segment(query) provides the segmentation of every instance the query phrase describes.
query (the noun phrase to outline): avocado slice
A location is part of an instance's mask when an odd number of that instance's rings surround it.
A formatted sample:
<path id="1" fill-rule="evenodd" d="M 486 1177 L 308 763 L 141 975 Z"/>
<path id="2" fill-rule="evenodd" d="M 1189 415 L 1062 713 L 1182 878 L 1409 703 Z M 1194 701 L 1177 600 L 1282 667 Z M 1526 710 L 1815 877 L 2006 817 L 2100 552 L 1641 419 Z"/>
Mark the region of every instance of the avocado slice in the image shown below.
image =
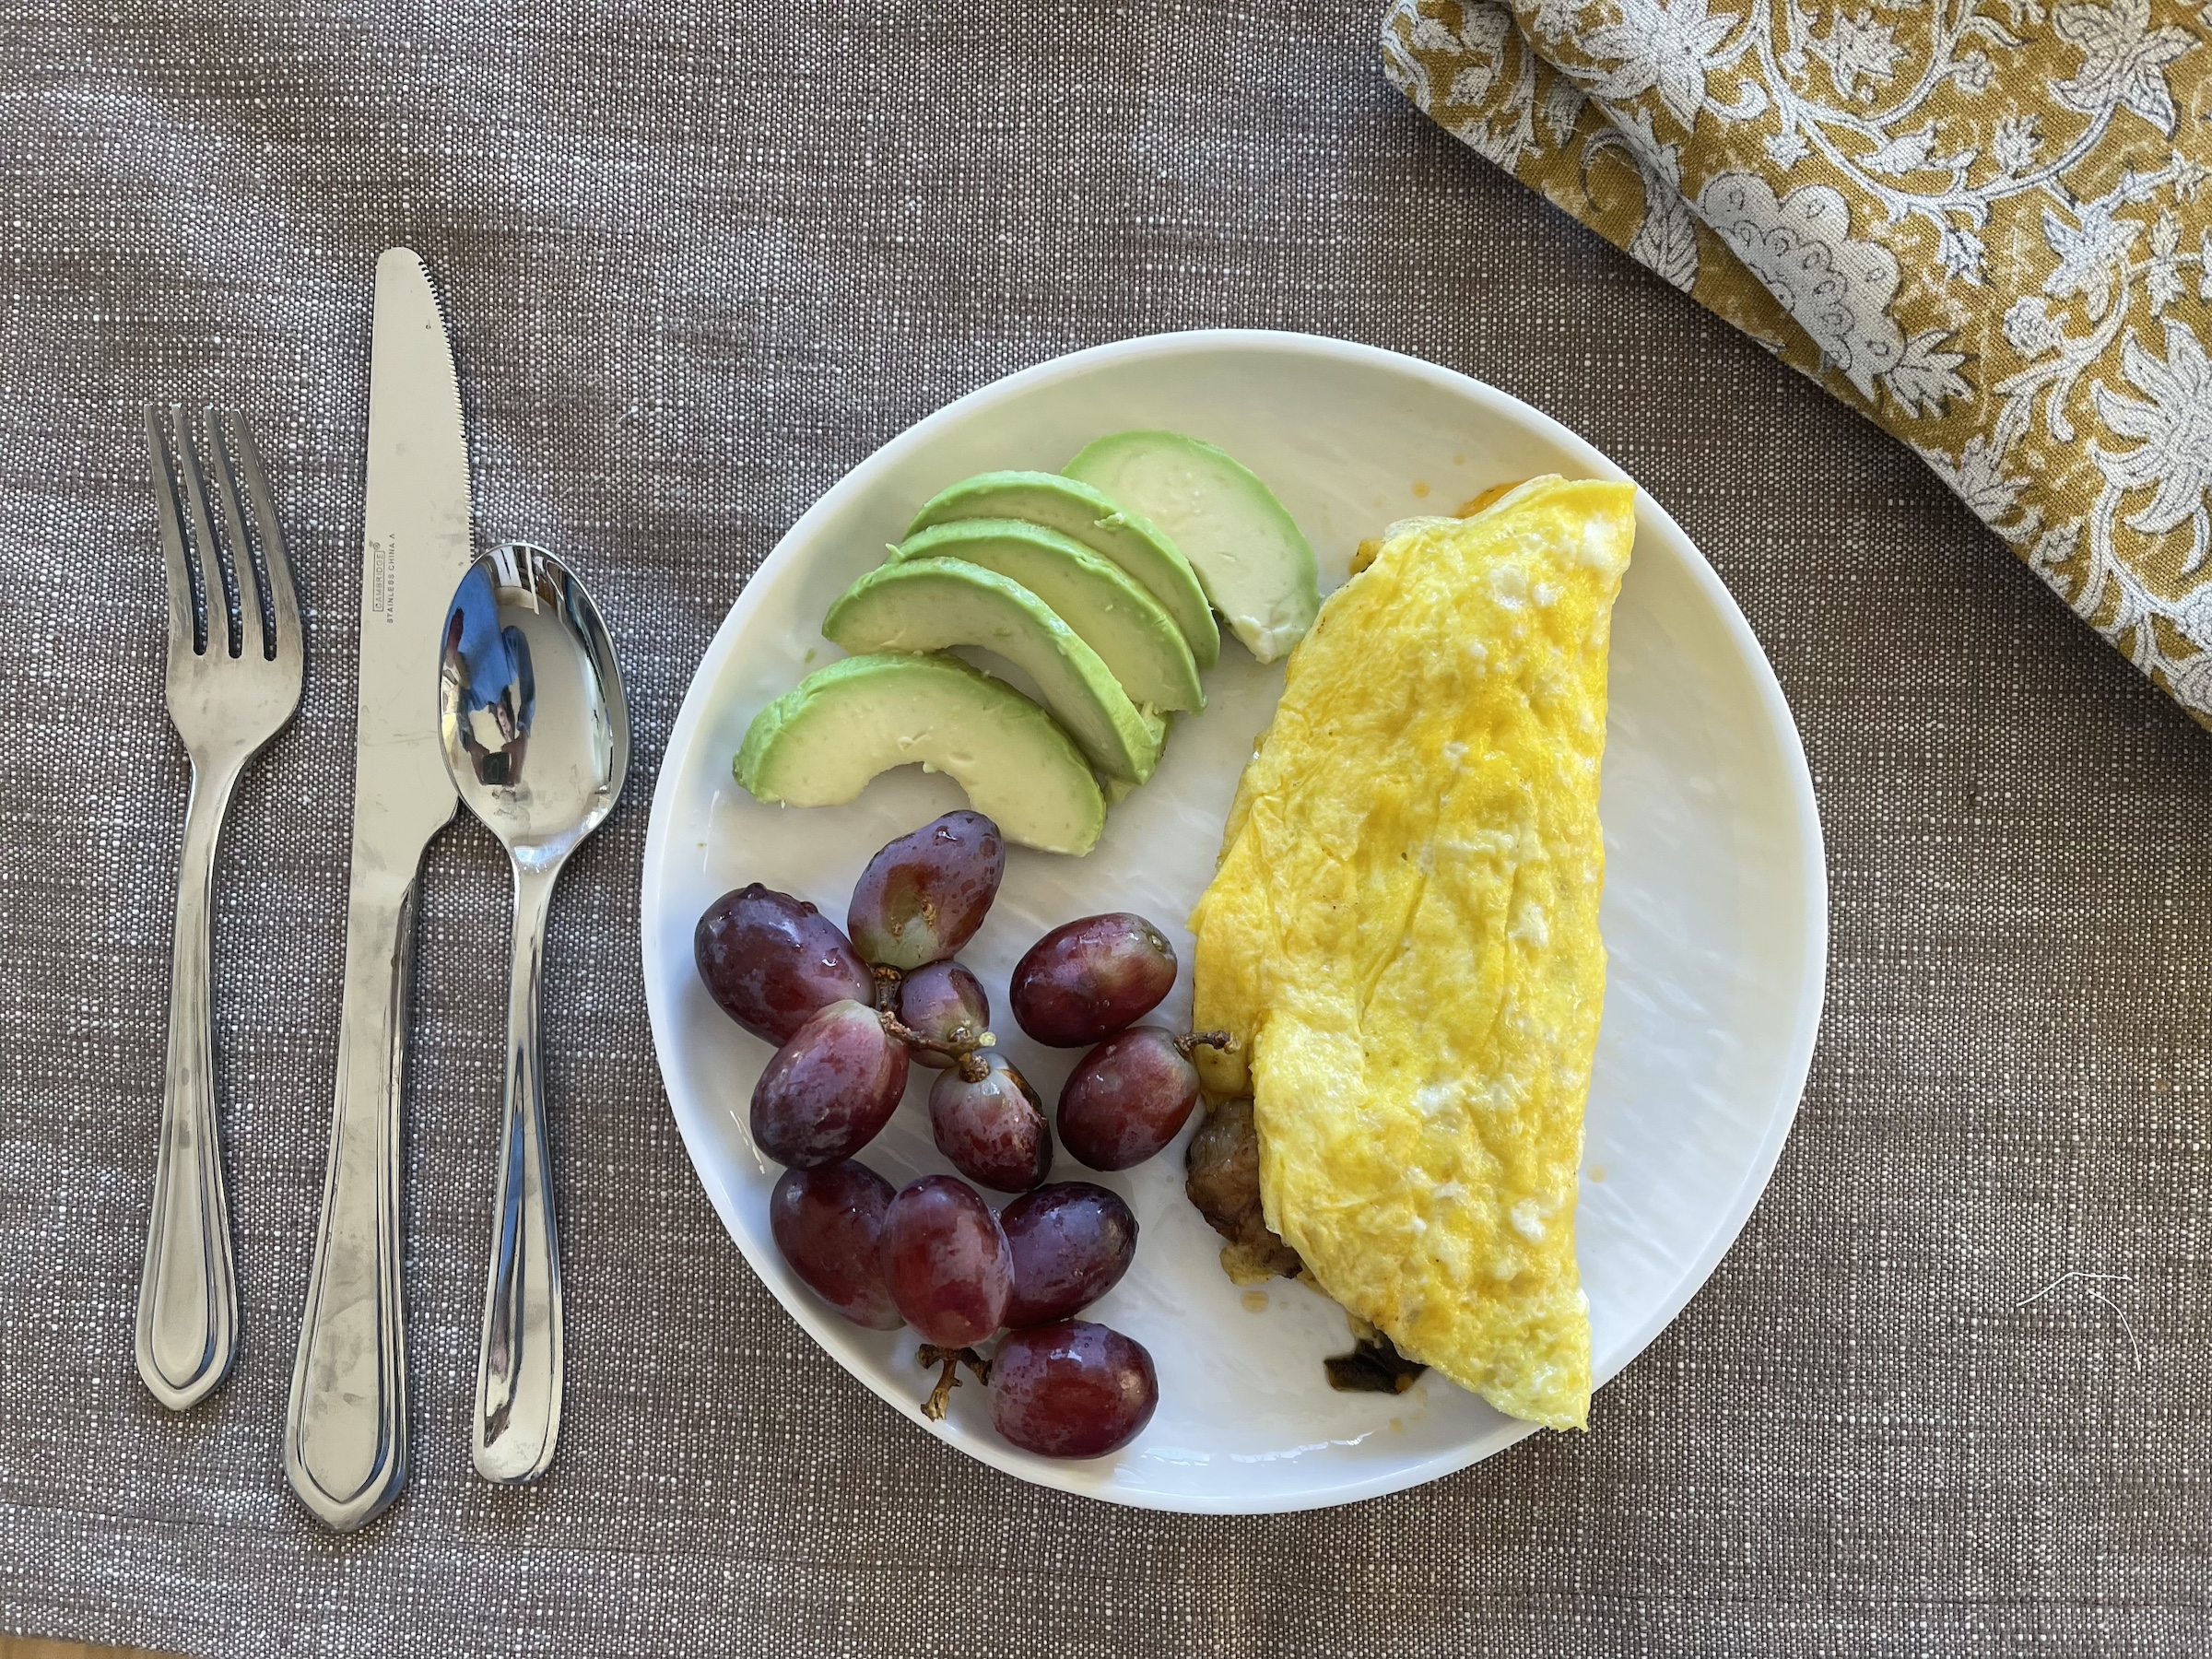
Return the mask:
<path id="1" fill-rule="evenodd" d="M 1096 653 L 1037 595 L 1013 580 L 961 560 L 938 558 L 892 561 L 861 577 L 833 604 L 823 624 L 823 634 L 850 653 L 924 652 L 967 644 L 995 653 L 1019 666 L 1037 684 L 1046 705 L 1100 771 L 1142 782 L 1150 776 L 1160 749 L 1160 727 L 1147 722 Z"/>
<path id="2" fill-rule="evenodd" d="M 1070 476 L 1097 488 L 1130 513 L 1141 515 L 1171 538 L 1192 566 L 1212 605 L 1259 662 L 1271 662 L 1286 654 L 1312 624 L 1319 603 L 1315 558 L 1308 540 L 1265 484 L 1230 454 L 1200 441 L 1171 432 L 1138 430 L 1109 435 L 1089 444 L 1063 469 Z"/>
<path id="3" fill-rule="evenodd" d="M 1115 563 L 1143 587 L 1173 618 L 1200 671 L 1218 662 L 1220 636 L 1206 594 L 1183 553 L 1156 525 L 1124 509 L 1093 487 L 1063 475 L 1030 471 L 1004 471 L 977 475 L 951 486 L 923 506 L 908 528 L 908 537 L 942 524 L 976 519 L 1025 521 L 1061 533 Z"/>
<path id="4" fill-rule="evenodd" d="M 1032 591 L 1099 653 L 1134 703 L 1166 711 L 1198 709 L 1205 704 L 1197 666 L 1181 631 L 1164 608 L 1120 568 L 1063 534 L 1021 521 L 980 519 L 949 523 L 915 534 L 890 553 L 894 561 L 936 557 L 959 559 L 1007 577 Z"/>
<path id="5" fill-rule="evenodd" d="M 1081 752 L 1044 710 L 1009 686 L 949 655 L 893 653 L 844 658 L 818 670 L 756 714 L 733 766 L 738 783 L 764 803 L 807 806 L 850 802 L 881 771 L 915 761 L 952 777 L 1008 840 L 1045 851 L 1081 855 L 1095 846 L 1105 818 L 1102 793 Z"/>

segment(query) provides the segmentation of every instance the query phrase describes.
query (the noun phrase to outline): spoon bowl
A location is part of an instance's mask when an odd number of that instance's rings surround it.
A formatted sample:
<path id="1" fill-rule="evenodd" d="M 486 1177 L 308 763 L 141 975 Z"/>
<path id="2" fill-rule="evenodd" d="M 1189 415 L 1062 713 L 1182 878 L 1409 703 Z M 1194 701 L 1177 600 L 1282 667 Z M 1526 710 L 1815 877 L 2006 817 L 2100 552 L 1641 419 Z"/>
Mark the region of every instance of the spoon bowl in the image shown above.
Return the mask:
<path id="1" fill-rule="evenodd" d="M 440 730 L 446 763 L 464 802 L 514 854 L 538 861 L 562 859 L 610 813 L 625 782 L 629 747 L 627 711 L 611 644 L 596 608 L 579 581 L 549 552 L 517 542 L 478 559 L 463 579 L 447 618 L 440 671 Z"/>
<path id="2" fill-rule="evenodd" d="M 461 799 L 507 848 L 514 876 L 513 953 L 501 1146 L 472 1437 L 475 1466 L 485 1478 L 503 1482 L 535 1480 L 551 1463 L 559 1438 L 563 1368 L 560 1273 L 538 1048 L 544 934 L 554 883 L 566 858 L 611 812 L 626 778 L 629 744 L 627 709 L 607 631 L 582 585 L 543 548 L 513 542 L 475 561 L 448 607 L 440 656 L 440 734 L 446 764 Z"/>

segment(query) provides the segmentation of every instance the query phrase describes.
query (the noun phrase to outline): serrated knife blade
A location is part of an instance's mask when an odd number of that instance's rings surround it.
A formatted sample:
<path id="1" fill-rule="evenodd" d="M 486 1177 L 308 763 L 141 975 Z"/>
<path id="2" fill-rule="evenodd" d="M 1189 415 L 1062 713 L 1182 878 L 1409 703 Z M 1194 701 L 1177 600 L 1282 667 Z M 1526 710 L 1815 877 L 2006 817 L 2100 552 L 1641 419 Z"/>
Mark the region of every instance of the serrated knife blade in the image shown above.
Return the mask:
<path id="1" fill-rule="evenodd" d="M 338 1532 L 362 1527 L 398 1495 L 406 1475 L 407 1408 L 399 1217 L 399 1123 L 418 865 L 427 842 L 453 817 L 457 800 L 438 742 L 438 639 L 450 598 L 473 556 L 469 468 L 458 386 L 441 311 L 422 260 L 409 249 L 391 248 L 379 258 L 375 277 L 360 615 L 355 782 L 342 1026 L 325 1189 L 285 1428 L 287 1479 L 316 1518 Z"/>

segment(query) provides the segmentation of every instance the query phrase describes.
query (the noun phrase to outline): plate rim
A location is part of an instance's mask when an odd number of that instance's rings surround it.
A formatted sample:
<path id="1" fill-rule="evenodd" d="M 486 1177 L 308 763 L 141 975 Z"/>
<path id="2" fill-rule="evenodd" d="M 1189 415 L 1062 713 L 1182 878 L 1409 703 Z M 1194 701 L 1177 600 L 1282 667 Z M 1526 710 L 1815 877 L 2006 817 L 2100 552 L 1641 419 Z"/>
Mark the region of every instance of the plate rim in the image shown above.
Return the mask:
<path id="1" fill-rule="evenodd" d="M 665 1012 L 674 996 L 659 969 L 654 921 L 660 911 L 679 757 L 688 755 L 706 713 L 702 682 L 720 678 L 742 621 L 765 596 L 762 578 L 797 557 L 817 525 L 870 486 L 861 479 L 989 404 L 1114 362 L 1239 347 L 1344 361 L 1412 376 L 1529 425 L 1585 462 L 1592 476 L 1635 483 L 1628 472 L 1572 429 L 1524 400 L 1470 375 L 1385 347 L 1298 331 L 1214 327 L 1135 335 L 1066 352 L 981 384 L 906 427 L 852 465 L 789 526 L 738 592 L 692 671 L 657 762 L 641 868 L 639 940 L 649 1023 L 664 1097 L 693 1172 L 727 1233 L 761 1286 L 833 1361 L 904 1418 L 949 1446 L 1006 1475 L 1052 1490 L 1131 1508 L 1186 1513 L 1268 1514 L 1335 1507 L 1412 1489 L 1495 1455 L 1536 1431 L 1538 1424 L 1524 1423 L 1515 1434 L 1290 1499 L 1088 1488 L 1049 1478 L 1015 1450 L 924 1418 L 910 1394 L 895 1394 L 887 1381 L 847 1365 L 826 1336 L 836 1318 L 830 1310 L 780 1296 L 733 1219 L 734 1196 L 709 1171 L 676 1104 L 669 1057 L 676 1046 Z M 1696 543 L 1640 482 L 1639 511 L 1653 513 L 1689 554 L 1687 570 L 1752 673 L 1758 708 L 1787 779 L 1794 841 L 1807 867 L 1801 905 L 1807 973 L 1798 1002 L 1785 1068 L 1787 1106 L 1774 1115 L 1704 1248 L 1622 1346 L 1619 1362 L 1593 1380 L 1594 1392 L 1632 1364 L 1708 1283 L 1764 1195 L 1803 1102 L 1825 1008 L 1829 940 L 1829 888 L 1824 832 L 1802 738 L 1771 661 L 1733 595 Z"/>

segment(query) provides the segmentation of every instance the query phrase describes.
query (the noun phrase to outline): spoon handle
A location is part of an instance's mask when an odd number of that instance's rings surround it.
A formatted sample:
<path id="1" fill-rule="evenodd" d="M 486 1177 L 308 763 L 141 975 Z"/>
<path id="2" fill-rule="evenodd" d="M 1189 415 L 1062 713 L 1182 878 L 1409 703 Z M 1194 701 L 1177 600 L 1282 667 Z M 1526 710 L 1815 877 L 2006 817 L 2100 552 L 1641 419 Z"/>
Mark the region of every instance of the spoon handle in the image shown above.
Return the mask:
<path id="1" fill-rule="evenodd" d="M 195 755 L 180 868 L 172 956 L 165 1084 L 154 1190 L 136 1317 L 135 1357 L 140 1376 L 162 1406 L 182 1412 L 206 1396 L 229 1371 L 235 1353 L 238 1311 L 230 1230 L 214 1089 L 210 1030 L 210 892 L 222 819 L 239 771 L 236 760 L 204 765 Z"/>
<path id="2" fill-rule="evenodd" d="M 534 865 L 516 860 L 507 1070 L 498 1183 L 474 1417 L 473 1460 L 479 1476 L 497 1482 L 527 1482 L 543 1475 L 555 1455 L 562 1402 L 563 1354 L 562 1293 L 539 1047 L 540 998 L 545 928 L 559 865 Z"/>

